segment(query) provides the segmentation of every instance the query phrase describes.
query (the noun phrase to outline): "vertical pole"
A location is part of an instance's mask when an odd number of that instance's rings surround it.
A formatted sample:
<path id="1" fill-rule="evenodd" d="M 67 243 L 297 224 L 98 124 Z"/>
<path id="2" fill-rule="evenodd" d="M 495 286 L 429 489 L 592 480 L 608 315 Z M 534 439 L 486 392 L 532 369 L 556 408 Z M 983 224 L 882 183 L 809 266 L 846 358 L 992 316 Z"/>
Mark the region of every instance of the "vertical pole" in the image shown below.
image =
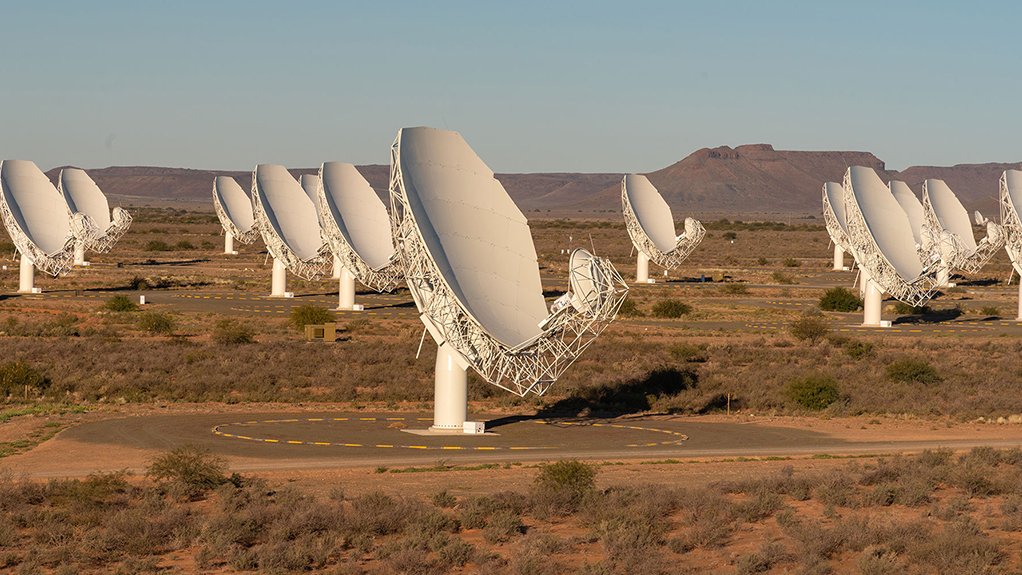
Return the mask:
<path id="1" fill-rule="evenodd" d="M 234 239 L 233 235 L 229 230 L 225 234 L 224 254 L 231 255 L 235 255 L 236 253 L 234 250 Z"/>
<path id="2" fill-rule="evenodd" d="M 73 265 L 78 266 L 85 266 L 89 264 L 85 260 L 85 249 L 84 242 L 80 241 L 76 241 L 74 247 L 74 258 Z"/>
<path id="3" fill-rule="evenodd" d="M 283 263 L 276 258 L 274 258 L 272 271 L 271 288 L 271 292 L 270 297 L 285 297 L 286 287 L 286 269 Z"/>
<path id="4" fill-rule="evenodd" d="M 844 250 L 839 246 L 835 243 L 834 248 L 833 271 L 843 271 L 844 267 L 843 262 Z"/>
<path id="5" fill-rule="evenodd" d="M 348 270 L 346 266 L 342 266 L 339 282 L 339 293 L 338 310 L 352 310 L 355 302 L 355 279 L 353 274 Z"/>
<path id="6" fill-rule="evenodd" d="M 467 418 L 467 374 L 466 369 L 461 367 L 456 360 L 455 353 L 445 344 L 438 347 L 435 369 L 434 423 L 430 430 L 439 431 L 463 431 L 465 422 Z"/>
<path id="7" fill-rule="evenodd" d="M 637 283 L 643 284 L 648 283 L 649 277 L 649 259 L 647 255 L 640 250 L 637 250 L 637 264 L 636 279 Z"/>
<path id="8" fill-rule="evenodd" d="M 342 279 L 342 268 L 344 267 L 341 262 L 340 258 L 335 255 L 333 262 L 332 279 Z"/>
<path id="9" fill-rule="evenodd" d="M 879 327 L 881 322 L 882 300 L 882 294 L 876 283 L 870 279 L 866 279 L 865 283 L 864 306 L 864 317 L 863 326 L 868 326 Z"/>
<path id="10" fill-rule="evenodd" d="M 19 293 L 34 293 L 34 272 L 35 268 L 33 263 L 29 258 L 21 254 L 20 261 Z"/>

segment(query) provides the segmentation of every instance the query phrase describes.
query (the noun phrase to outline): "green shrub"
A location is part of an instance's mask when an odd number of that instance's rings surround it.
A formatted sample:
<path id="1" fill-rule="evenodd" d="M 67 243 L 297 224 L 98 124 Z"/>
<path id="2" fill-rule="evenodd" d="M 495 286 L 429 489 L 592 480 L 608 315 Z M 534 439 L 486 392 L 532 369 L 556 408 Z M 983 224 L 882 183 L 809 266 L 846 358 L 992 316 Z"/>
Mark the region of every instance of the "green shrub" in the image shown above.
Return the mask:
<path id="1" fill-rule="evenodd" d="M 721 290 L 724 294 L 731 295 L 741 295 L 748 294 L 749 291 L 746 285 L 741 283 L 727 283 L 722 286 Z"/>
<path id="2" fill-rule="evenodd" d="M 853 292 L 843 287 L 836 287 L 826 291 L 820 299 L 819 304 L 820 309 L 825 311 L 854 312 L 862 307 L 863 301 Z"/>
<path id="3" fill-rule="evenodd" d="M 757 264 L 761 266 L 765 266 L 769 264 L 769 260 L 768 260 L 764 257 L 759 257 L 757 260 Z"/>
<path id="4" fill-rule="evenodd" d="M 174 245 L 174 248 L 178 250 L 192 250 L 196 249 L 194 244 L 187 240 L 181 240 Z"/>
<path id="5" fill-rule="evenodd" d="M 123 295 L 117 295 L 105 301 L 103 308 L 109 311 L 118 312 L 128 312 L 137 311 L 138 307 L 131 299 Z"/>
<path id="6" fill-rule="evenodd" d="M 814 373 L 795 379 L 788 383 L 785 389 L 786 398 L 800 407 L 811 410 L 820 410 L 824 409 L 839 399 L 840 395 L 836 380 L 832 376 Z"/>
<path id="7" fill-rule="evenodd" d="M 737 236 L 736 232 L 732 231 L 727 231 L 722 234 L 723 239 L 730 241 L 737 239 Z"/>
<path id="8" fill-rule="evenodd" d="M 161 240 L 151 240 L 146 244 L 145 249 L 147 251 L 158 251 L 163 252 L 171 250 L 171 246 L 165 242 Z"/>
<path id="9" fill-rule="evenodd" d="M 939 373 L 930 363 L 923 359 L 915 358 L 901 358 L 893 361 L 887 365 L 886 370 L 887 378 L 893 381 L 903 383 L 913 383 L 930 384 L 939 383 L 942 379 Z"/>
<path id="10" fill-rule="evenodd" d="M 595 479 L 597 470 L 595 466 L 576 460 L 562 460 L 542 466 L 535 480 L 536 488 L 541 491 L 550 492 L 565 495 L 575 502 L 580 501 L 582 497 L 595 489 Z"/>
<path id="11" fill-rule="evenodd" d="M 144 278 L 140 276 L 134 276 L 129 282 L 128 287 L 133 290 L 142 290 L 149 289 L 150 285 L 148 281 Z"/>
<path id="12" fill-rule="evenodd" d="M 619 315 L 629 317 L 640 317 L 646 315 L 638 307 L 634 299 L 629 298 L 625 299 L 618 311 Z"/>
<path id="13" fill-rule="evenodd" d="M 784 273 L 779 271 L 774 271 L 771 275 L 772 279 L 779 284 L 786 285 L 791 285 L 795 283 L 794 278 L 789 274 Z"/>
<path id="14" fill-rule="evenodd" d="M 149 333 L 160 334 L 169 334 L 173 332 L 175 325 L 173 317 L 166 313 L 152 311 L 142 312 L 138 319 L 138 324 L 141 329 Z"/>
<path id="15" fill-rule="evenodd" d="M 26 389 L 40 393 L 49 387 L 52 382 L 43 373 L 21 360 L 8 362 L 0 363 L 0 392 L 5 396 L 24 394 Z"/>
<path id="16" fill-rule="evenodd" d="M 309 304 L 296 307 L 292 309 L 290 320 L 293 326 L 298 329 L 302 329 L 307 325 L 318 325 L 335 321 L 335 315 L 329 310 Z"/>
<path id="17" fill-rule="evenodd" d="M 1000 309 L 995 306 L 985 306 L 980 309 L 980 313 L 985 316 L 1000 317 Z"/>
<path id="18" fill-rule="evenodd" d="M 874 355 L 874 347 L 873 343 L 856 340 L 850 340 L 844 344 L 844 350 L 852 359 L 861 359 L 866 357 L 870 357 Z"/>
<path id="19" fill-rule="evenodd" d="M 895 303 L 894 308 L 896 314 L 903 315 L 921 315 L 931 313 L 931 308 L 925 305 L 919 306 L 912 306 L 900 301 Z"/>
<path id="20" fill-rule="evenodd" d="M 682 362 L 699 363 L 706 362 L 708 358 L 707 349 L 707 344 L 702 344 L 698 345 L 692 344 L 681 343 L 673 345 L 669 350 L 673 358 Z"/>
<path id="21" fill-rule="evenodd" d="M 678 300 L 670 299 L 657 302 L 653 307 L 652 312 L 655 317 L 666 318 L 678 318 L 691 312 L 691 306 Z"/>
<path id="22" fill-rule="evenodd" d="M 159 455 L 152 460 L 146 471 L 146 475 L 159 482 L 166 482 L 175 483 L 187 488 L 190 495 L 198 494 L 228 482 L 226 462 L 223 458 L 213 454 L 206 449 L 190 445 L 185 445 Z"/>
<path id="23" fill-rule="evenodd" d="M 223 345 L 242 344 L 254 343 L 254 330 L 249 326 L 233 319 L 226 318 L 220 320 L 216 323 L 212 332 L 212 339 L 215 343 Z"/>
<path id="24" fill-rule="evenodd" d="M 801 341 L 807 342 L 814 345 L 829 333 L 829 328 L 825 320 L 817 315 L 807 314 L 796 320 L 789 326 L 789 330 L 792 336 Z"/>
<path id="25" fill-rule="evenodd" d="M 786 267 L 796 268 L 801 266 L 800 262 L 794 258 L 788 257 L 783 261 L 783 265 Z"/>

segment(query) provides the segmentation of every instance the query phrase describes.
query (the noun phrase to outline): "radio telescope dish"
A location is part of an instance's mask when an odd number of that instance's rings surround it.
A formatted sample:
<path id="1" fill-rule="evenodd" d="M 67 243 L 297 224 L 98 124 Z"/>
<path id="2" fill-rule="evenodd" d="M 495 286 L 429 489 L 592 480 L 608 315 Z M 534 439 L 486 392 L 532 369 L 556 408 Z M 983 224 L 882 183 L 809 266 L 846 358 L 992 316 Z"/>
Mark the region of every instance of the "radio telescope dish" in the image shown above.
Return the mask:
<path id="1" fill-rule="evenodd" d="M 911 230 L 909 219 L 887 187 L 870 167 L 854 166 L 847 170 L 843 181 L 846 219 L 851 250 L 862 273 L 865 288 L 864 325 L 881 326 L 881 306 L 883 293 L 889 293 L 892 297 L 914 306 L 920 305 L 932 297 L 938 286 L 934 269 L 939 262 L 939 255 L 932 253 L 924 260 L 920 259 Z"/>
<path id="2" fill-rule="evenodd" d="M 1002 173 L 999 183 L 1000 218 L 1005 238 L 1005 247 L 1015 272 L 1020 275 L 1019 288 L 1019 300 L 1017 321 L 1022 321 L 1022 221 L 1019 210 L 1022 205 L 1022 171 L 1016 170 L 1007 170 Z"/>
<path id="3" fill-rule="evenodd" d="M 251 201 L 242 188 L 233 178 L 226 176 L 216 176 L 214 180 L 212 195 L 214 207 L 225 233 L 225 254 L 235 255 L 239 252 L 234 250 L 234 241 L 236 240 L 244 244 L 250 244 L 259 237 L 259 230 L 255 228 L 253 210 Z"/>
<path id="4" fill-rule="evenodd" d="M 842 185 L 835 182 L 826 182 L 822 189 L 823 212 L 826 228 L 834 247 L 833 271 L 844 271 L 848 269 L 843 262 L 843 255 L 851 250 L 848 238 Z"/>
<path id="5" fill-rule="evenodd" d="M 978 244 L 975 239 L 969 214 L 952 191 L 942 179 L 927 179 L 923 185 L 923 204 L 926 226 L 935 237 L 939 235 L 942 242 L 949 242 L 950 246 L 941 249 L 951 255 L 946 261 L 948 272 L 955 269 L 973 273 L 978 271 L 1001 249 L 1005 241 L 1003 230 L 999 224 L 987 221 L 986 226 L 987 234 Z"/>
<path id="6" fill-rule="evenodd" d="M 0 215 L 8 232 L 20 255 L 20 270 L 19 293 L 39 293 L 38 289 L 34 287 L 34 272 L 36 268 L 53 276 L 67 272 L 73 265 L 75 242 L 91 242 L 101 233 L 88 215 L 78 213 L 71 214 L 61 196 L 43 172 L 31 161 L 19 160 L 5 160 L 0 163 Z"/>
<path id="7" fill-rule="evenodd" d="M 252 179 L 252 199 L 255 228 L 259 230 L 269 253 L 274 258 L 271 297 L 289 297 L 286 287 L 286 270 L 308 280 L 316 279 L 322 276 L 329 263 L 329 251 L 321 236 L 315 205 L 298 182 L 282 165 L 259 164 L 255 169 Z"/>
<path id="8" fill-rule="evenodd" d="M 119 239 L 126 233 L 132 221 L 131 215 L 125 210 L 119 207 L 113 208 L 112 216 L 107 198 L 89 175 L 83 170 L 75 168 L 61 169 L 58 178 L 58 190 L 65 200 L 69 214 L 82 213 L 90 217 L 98 229 L 100 235 L 87 242 L 80 240 L 76 242 L 74 256 L 74 265 L 84 266 L 89 264 L 85 260 L 85 249 L 101 253 L 109 252 Z"/>
<path id="9" fill-rule="evenodd" d="M 648 264 L 650 260 L 666 269 L 673 269 L 681 265 L 705 236 L 705 229 L 699 221 L 692 218 L 686 218 L 684 223 L 685 231 L 680 235 L 676 235 L 674 220 L 669 206 L 660 194 L 644 175 L 630 174 L 623 177 L 621 197 L 626 228 L 637 252 L 637 283 L 651 283 L 648 273 Z"/>
<path id="10" fill-rule="evenodd" d="M 891 180 L 888 185 L 892 194 L 908 217 L 914 240 L 919 249 L 922 249 L 924 245 L 929 245 L 930 238 L 924 238 L 925 220 L 923 205 L 911 189 L 905 182 L 896 180 Z"/>
<path id="11" fill-rule="evenodd" d="M 299 177 L 299 182 L 303 190 L 316 207 L 318 214 L 319 206 L 319 200 L 318 191 L 322 181 L 318 175 L 308 174 L 304 174 Z"/>
<path id="12" fill-rule="evenodd" d="M 351 163 L 328 162 L 321 165 L 319 179 L 321 183 L 317 194 L 320 224 L 330 249 L 342 263 L 338 309 L 349 310 L 355 309 L 355 279 L 377 292 L 391 292 L 403 279 L 403 271 L 392 239 L 389 216 L 385 205 L 367 181 Z"/>
<path id="13" fill-rule="evenodd" d="M 434 431 L 460 431 L 467 415 L 467 367 L 472 367 L 484 380 L 520 396 L 545 393 L 561 374 L 613 320 L 628 290 L 609 260 L 578 251 L 571 255 L 570 287 L 583 293 L 567 292 L 548 309 L 544 300 L 536 253 L 527 220 L 489 169 L 457 132 L 420 127 L 400 129 L 391 150 L 391 222 L 397 249 L 405 268 L 406 281 L 427 330 L 438 345 L 435 375 Z"/>

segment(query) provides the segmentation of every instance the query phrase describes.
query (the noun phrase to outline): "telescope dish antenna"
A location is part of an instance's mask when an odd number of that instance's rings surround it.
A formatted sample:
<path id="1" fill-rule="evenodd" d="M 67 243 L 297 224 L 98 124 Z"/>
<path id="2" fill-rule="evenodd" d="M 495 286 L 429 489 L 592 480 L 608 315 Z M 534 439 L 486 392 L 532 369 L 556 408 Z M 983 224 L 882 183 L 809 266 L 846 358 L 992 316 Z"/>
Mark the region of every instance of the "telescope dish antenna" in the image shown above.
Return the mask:
<path id="1" fill-rule="evenodd" d="M 251 201 L 242 188 L 232 177 L 224 176 L 215 176 L 212 193 L 214 208 L 225 233 L 225 254 L 235 255 L 239 252 L 234 250 L 234 241 L 236 240 L 244 244 L 249 244 L 255 241 L 259 236 L 259 230 L 255 228 L 253 210 Z"/>
<path id="2" fill-rule="evenodd" d="M 846 220 L 851 251 L 862 273 L 865 290 L 864 326 L 881 326 L 882 295 L 887 292 L 893 297 L 910 305 L 918 306 L 932 298 L 938 286 L 934 273 L 940 258 L 936 252 L 930 253 L 925 260 L 921 260 L 917 251 L 908 216 L 900 207 L 894 196 L 870 167 L 852 166 L 846 172 L 843 181 Z"/>
<path id="3" fill-rule="evenodd" d="M 844 264 L 843 256 L 850 251 L 850 244 L 848 239 L 845 213 L 844 192 L 842 185 L 835 182 L 826 182 L 823 187 L 822 194 L 823 212 L 826 228 L 831 239 L 834 244 L 834 250 L 833 271 L 844 271 L 848 269 Z"/>
<path id="4" fill-rule="evenodd" d="M 377 194 L 353 164 L 340 162 L 328 162 L 321 165 L 318 179 L 321 183 L 317 191 L 319 218 L 323 231 L 323 235 L 335 257 L 342 261 L 338 309 L 347 310 L 355 309 L 355 280 L 378 292 L 391 292 L 403 279 L 404 275 L 391 233 L 390 218 L 386 207 Z"/>
<path id="5" fill-rule="evenodd" d="M 942 251 L 948 252 L 950 257 L 946 258 L 947 272 L 958 270 L 974 273 L 980 270 L 1001 248 L 1005 241 L 1002 225 L 992 222 L 987 222 L 986 227 L 987 235 L 977 243 L 974 236 L 969 214 L 952 191 L 942 179 L 927 179 L 923 185 L 923 204 L 926 226 L 934 237 L 941 237 Z"/>
<path id="6" fill-rule="evenodd" d="M 312 174 L 302 174 L 298 180 L 303 190 L 316 207 L 318 215 L 319 209 L 319 197 L 318 193 L 321 183 L 320 176 Z"/>
<path id="7" fill-rule="evenodd" d="M 1018 209 L 1022 206 L 1022 171 L 1016 170 L 1007 170 L 1002 173 L 999 183 L 1000 218 L 1005 237 L 1005 247 L 1015 272 L 1020 275 L 1019 288 L 1019 300 L 1017 321 L 1022 321 L 1022 220 Z"/>
<path id="8" fill-rule="evenodd" d="M 75 242 L 91 242 L 101 233 L 89 216 L 81 213 L 70 213 L 65 202 L 46 176 L 33 162 L 22 160 L 5 160 L 0 163 L 0 216 L 20 256 L 20 270 L 19 293 L 40 293 L 34 286 L 34 269 L 38 269 L 53 276 L 65 273 L 73 266 Z"/>
<path id="9" fill-rule="evenodd" d="M 485 381 L 522 397 L 531 392 L 541 396 L 613 320 L 628 290 L 610 261 L 577 249 L 571 256 L 569 281 L 573 289 L 546 308 L 535 249 L 527 220 L 489 169 L 457 132 L 420 127 L 400 129 L 391 150 L 391 224 L 398 252 L 405 268 L 406 281 L 427 330 L 438 345 L 435 379 L 434 431 L 460 432 L 466 425 L 466 369 L 472 367 Z"/>
<path id="10" fill-rule="evenodd" d="M 648 268 L 649 260 L 667 269 L 675 269 L 686 259 L 705 236 L 705 229 L 699 221 L 692 218 L 686 218 L 684 223 L 685 231 L 680 235 L 676 235 L 673 216 L 669 206 L 645 175 L 630 174 L 623 177 L 621 197 L 626 228 L 637 252 L 637 270 L 636 279 L 638 283 L 654 283 L 649 277 Z"/>
<path id="11" fill-rule="evenodd" d="M 286 290 L 286 271 L 308 280 L 317 279 L 323 275 L 329 263 L 329 250 L 321 236 L 315 205 L 298 182 L 282 165 L 259 164 L 254 170 L 252 180 L 252 200 L 255 228 L 259 230 L 269 253 L 274 258 L 271 297 L 291 297 Z"/>
<path id="12" fill-rule="evenodd" d="M 80 240 L 75 243 L 74 265 L 86 266 L 85 255 L 86 249 L 100 253 L 109 252 L 119 239 L 126 233 L 132 221 L 131 215 L 125 210 L 119 207 L 113 208 L 112 216 L 107 198 L 91 177 L 83 170 L 75 168 L 65 168 L 60 171 L 58 178 L 58 190 L 66 202 L 68 214 L 82 213 L 90 217 L 98 229 L 98 236 L 88 241 Z"/>

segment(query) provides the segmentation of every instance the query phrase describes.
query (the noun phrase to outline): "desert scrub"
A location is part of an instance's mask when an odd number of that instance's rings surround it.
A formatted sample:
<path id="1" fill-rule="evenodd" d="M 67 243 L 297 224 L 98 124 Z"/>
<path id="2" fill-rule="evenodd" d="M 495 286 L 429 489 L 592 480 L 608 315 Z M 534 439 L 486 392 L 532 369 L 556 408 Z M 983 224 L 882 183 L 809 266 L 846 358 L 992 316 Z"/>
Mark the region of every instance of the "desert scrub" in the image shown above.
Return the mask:
<path id="1" fill-rule="evenodd" d="M 741 283 L 725 283 L 721 288 L 721 292 L 726 295 L 744 295 L 750 293 L 746 285 Z"/>
<path id="2" fill-rule="evenodd" d="M 784 273 L 780 271 L 774 271 L 771 275 L 772 280 L 779 284 L 786 285 L 790 285 L 795 284 L 794 276 Z"/>
<path id="3" fill-rule="evenodd" d="M 635 302 L 634 299 L 629 298 L 624 300 L 624 301 L 619 309 L 618 314 L 625 317 L 640 317 L 645 315 Z"/>
<path id="4" fill-rule="evenodd" d="M 797 259 L 790 257 L 783 259 L 784 267 L 796 268 L 801 266 L 801 263 Z"/>
<path id="5" fill-rule="evenodd" d="M 822 339 L 827 336 L 830 330 L 825 320 L 817 314 L 806 314 L 801 317 L 790 324 L 789 331 L 793 337 L 801 341 L 814 345 Z"/>
<path id="6" fill-rule="evenodd" d="M 928 362 L 925 359 L 905 357 L 896 359 L 887 365 L 886 370 L 886 375 L 889 380 L 901 383 L 909 383 L 932 384 L 938 383 L 943 380 L 937 370 Z"/>
<path id="7" fill-rule="evenodd" d="M 900 315 L 923 315 L 931 313 L 931 308 L 925 305 L 917 306 L 913 306 L 899 301 L 894 304 L 894 312 Z"/>
<path id="8" fill-rule="evenodd" d="M 228 482 L 226 460 L 211 453 L 207 449 L 186 445 L 172 450 L 155 457 L 147 468 L 146 475 L 156 481 L 176 484 L 185 488 L 187 494 L 194 497 L 218 486 Z"/>
<path id="9" fill-rule="evenodd" d="M 680 343 L 672 346 L 669 350 L 672 357 L 679 362 L 692 363 L 702 363 L 708 361 L 708 348 L 707 344 L 694 344 Z"/>
<path id="10" fill-rule="evenodd" d="M 652 307 L 652 312 L 655 317 L 664 318 L 677 318 L 688 314 L 692 311 L 691 306 L 678 300 L 671 299 L 667 299 L 658 302 Z"/>
<path id="11" fill-rule="evenodd" d="M 138 324 L 139 328 L 146 332 L 154 334 L 168 334 L 172 333 L 175 327 L 175 322 L 173 317 L 167 313 L 152 311 L 142 312 L 138 319 Z"/>
<path id="12" fill-rule="evenodd" d="M 42 394 L 51 384 L 50 379 L 44 374 L 24 361 L 16 361 L 0 363 L 0 394 L 6 397 L 24 394 L 28 391 Z"/>
<path id="13" fill-rule="evenodd" d="M 165 252 L 171 250 L 171 246 L 164 241 L 160 240 L 151 240 L 147 242 L 144 249 L 147 251 L 152 251 Z"/>
<path id="14" fill-rule="evenodd" d="M 218 321 L 215 326 L 212 333 L 212 339 L 215 343 L 223 345 L 246 344 L 254 342 L 254 330 L 249 326 L 233 319 L 226 318 Z"/>
<path id="15" fill-rule="evenodd" d="M 836 287 L 827 290 L 819 301 L 819 305 L 820 309 L 826 311 L 853 312 L 862 307 L 863 303 L 861 299 L 851 291 L 843 287 Z"/>
<path id="16" fill-rule="evenodd" d="M 103 309 L 113 312 L 130 312 L 137 311 L 138 307 L 139 306 L 126 296 L 122 295 L 116 295 L 107 300 L 103 305 Z"/>
<path id="17" fill-rule="evenodd" d="M 298 329 L 302 329 L 307 325 L 318 325 L 335 321 L 335 316 L 330 310 L 312 305 L 302 305 L 292 309 L 290 319 L 291 324 Z"/>
<path id="18" fill-rule="evenodd" d="M 560 514 L 574 512 L 585 496 L 595 490 L 595 479 L 597 471 L 595 466 L 576 460 L 564 460 L 544 465 L 535 479 L 533 487 L 533 501 L 536 508 L 541 509 L 540 513 Z"/>
<path id="19" fill-rule="evenodd" d="M 800 407 L 810 410 L 818 411 L 826 408 L 835 402 L 841 397 L 836 380 L 832 376 L 818 373 L 811 373 L 790 381 L 785 388 L 785 395 L 788 400 Z"/>
<path id="20" fill-rule="evenodd" d="M 873 343 L 859 340 L 849 340 L 843 344 L 844 351 L 852 358 L 856 360 L 874 356 L 875 355 Z"/>

